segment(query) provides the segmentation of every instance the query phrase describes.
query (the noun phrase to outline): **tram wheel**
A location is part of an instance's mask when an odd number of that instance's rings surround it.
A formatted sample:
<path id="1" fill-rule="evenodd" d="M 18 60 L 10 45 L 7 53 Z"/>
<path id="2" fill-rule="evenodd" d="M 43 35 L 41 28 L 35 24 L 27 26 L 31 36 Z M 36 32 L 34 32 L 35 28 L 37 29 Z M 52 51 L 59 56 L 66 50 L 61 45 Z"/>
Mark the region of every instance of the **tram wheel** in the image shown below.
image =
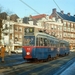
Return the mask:
<path id="1" fill-rule="evenodd" d="M 47 61 L 48 61 L 52 60 L 51 56 L 48 56 Z"/>

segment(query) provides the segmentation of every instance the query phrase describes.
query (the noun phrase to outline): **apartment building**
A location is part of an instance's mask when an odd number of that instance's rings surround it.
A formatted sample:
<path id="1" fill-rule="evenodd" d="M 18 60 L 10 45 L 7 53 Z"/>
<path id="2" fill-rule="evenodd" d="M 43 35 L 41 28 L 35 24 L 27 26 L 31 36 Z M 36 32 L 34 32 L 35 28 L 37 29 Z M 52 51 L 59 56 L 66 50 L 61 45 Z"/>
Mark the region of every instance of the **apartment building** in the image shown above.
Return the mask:
<path id="1" fill-rule="evenodd" d="M 10 48 L 12 52 L 13 51 L 18 48 L 22 47 L 23 42 L 23 38 L 25 34 L 25 28 L 28 27 L 35 27 L 37 30 L 37 32 L 42 31 L 46 32 L 46 33 L 58 38 L 59 39 L 63 39 L 71 43 L 70 44 L 71 49 L 75 48 L 75 16 L 71 16 L 70 13 L 66 14 L 63 13 L 63 11 L 59 12 L 55 11 L 57 10 L 55 9 L 54 8 L 51 15 L 42 14 L 34 16 L 31 16 L 31 15 L 28 17 L 22 18 L 18 18 L 16 22 L 12 21 L 8 19 L 7 20 L 3 20 L 2 24 L 3 22 L 2 35 L 1 33 L 2 37 L 2 44 L 6 45 L 7 46 L 6 50 L 7 52 Z M 67 18 L 67 19 L 65 18 L 66 16 Z"/>
<path id="2" fill-rule="evenodd" d="M 2 34 L 2 44 L 5 45 L 6 45 L 6 49 L 7 53 L 10 49 L 11 52 L 15 52 L 13 51 L 19 48 L 22 48 L 23 40 L 23 38 L 25 34 L 25 28 L 28 27 L 34 27 L 38 30 L 35 31 L 39 32 L 37 31 L 43 28 L 42 27 L 38 25 L 33 25 L 33 21 L 29 21 L 29 23 L 28 24 L 24 23 L 23 24 L 23 19 L 19 18 L 17 20 L 17 22 L 16 22 L 9 20 L 3 20 Z"/>
<path id="3" fill-rule="evenodd" d="M 64 11 L 57 12 L 55 8 L 52 10 L 52 12 L 51 17 L 55 17 L 57 19 L 55 20 L 61 19 L 62 24 L 63 22 L 62 30 L 63 28 L 62 33 L 62 35 L 63 39 L 69 42 L 70 43 L 70 47 L 71 49 L 75 48 L 75 15 L 73 16 L 70 15 L 70 13 L 65 14 Z"/>
<path id="4" fill-rule="evenodd" d="M 38 26 L 39 24 L 42 28 L 41 31 L 44 31 L 49 34 L 53 36 L 59 38 L 57 39 L 62 39 L 62 28 L 63 24 L 60 18 L 59 18 L 57 21 L 55 17 L 50 18 L 52 17 L 49 15 L 43 14 L 39 14 L 41 15 L 31 16 L 30 15 L 30 19 L 34 22 L 33 23 L 37 24 L 37 21 L 39 23 Z"/>

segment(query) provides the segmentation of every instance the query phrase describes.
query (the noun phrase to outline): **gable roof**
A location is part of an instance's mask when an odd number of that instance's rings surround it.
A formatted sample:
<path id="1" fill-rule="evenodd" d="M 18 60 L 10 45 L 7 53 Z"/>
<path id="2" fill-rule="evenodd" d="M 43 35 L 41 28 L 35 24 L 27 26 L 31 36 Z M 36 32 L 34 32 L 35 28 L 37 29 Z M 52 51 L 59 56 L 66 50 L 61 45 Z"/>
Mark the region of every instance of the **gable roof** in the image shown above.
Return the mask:
<path id="1" fill-rule="evenodd" d="M 70 14 L 70 16 L 67 14 L 62 13 L 64 14 L 60 13 L 62 12 L 57 12 L 58 15 L 65 20 L 66 20 L 70 21 L 75 22 L 75 16 L 71 16 Z"/>
<path id="2" fill-rule="evenodd" d="M 10 20 L 17 22 L 18 17 L 19 18 L 16 14 L 12 14 L 10 17 Z"/>
<path id="3" fill-rule="evenodd" d="M 41 15 L 31 16 L 32 19 L 40 19 L 47 16 L 45 15 L 47 14 L 39 14 Z"/>
<path id="4" fill-rule="evenodd" d="M 2 12 L 1 14 L 0 12 L 0 18 L 3 19 L 7 19 L 7 13 L 6 12 Z"/>

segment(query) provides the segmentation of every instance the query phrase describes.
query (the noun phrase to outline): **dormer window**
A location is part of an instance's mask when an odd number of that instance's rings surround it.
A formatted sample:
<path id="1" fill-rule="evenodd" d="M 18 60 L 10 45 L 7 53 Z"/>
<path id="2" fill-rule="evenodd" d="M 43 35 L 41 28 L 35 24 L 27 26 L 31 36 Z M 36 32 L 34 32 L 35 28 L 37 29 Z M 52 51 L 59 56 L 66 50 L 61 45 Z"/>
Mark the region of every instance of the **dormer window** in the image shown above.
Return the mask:
<path id="1" fill-rule="evenodd" d="M 68 16 L 70 16 L 70 13 L 67 13 Z"/>
<path id="2" fill-rule="evenodd" d="M 18 21 L 21 22 L 21 20 Z"/>
<path id="3" fill-rule="evenodd" d="M 18 19 L 17 20 L 18 23 L 22 23 L 23 19 L 20 18 Z"/>

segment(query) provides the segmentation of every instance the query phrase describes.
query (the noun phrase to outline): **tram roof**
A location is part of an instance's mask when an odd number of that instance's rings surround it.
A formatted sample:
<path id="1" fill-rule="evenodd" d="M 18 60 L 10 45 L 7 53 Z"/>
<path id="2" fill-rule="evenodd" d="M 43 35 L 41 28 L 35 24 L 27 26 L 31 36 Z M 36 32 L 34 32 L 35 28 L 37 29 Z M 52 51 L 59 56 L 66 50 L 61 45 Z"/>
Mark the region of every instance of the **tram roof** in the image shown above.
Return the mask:
<path id="1" fill-rule="evenodd" d="M 38 32 L 38 34 L 37 32 L 35 36 L 40 36 L 44 37 L 42 36 L 49 37 L 52 39 L 54 39 L 59 40 L 57 38 L 50 35 L 42 32 Z"/>
<path id="2" fill-rule="evenodd" d="M 62 43 L 69 44 L 69 42 L 65 40 L 59 40 L 61 44 Z"/>

